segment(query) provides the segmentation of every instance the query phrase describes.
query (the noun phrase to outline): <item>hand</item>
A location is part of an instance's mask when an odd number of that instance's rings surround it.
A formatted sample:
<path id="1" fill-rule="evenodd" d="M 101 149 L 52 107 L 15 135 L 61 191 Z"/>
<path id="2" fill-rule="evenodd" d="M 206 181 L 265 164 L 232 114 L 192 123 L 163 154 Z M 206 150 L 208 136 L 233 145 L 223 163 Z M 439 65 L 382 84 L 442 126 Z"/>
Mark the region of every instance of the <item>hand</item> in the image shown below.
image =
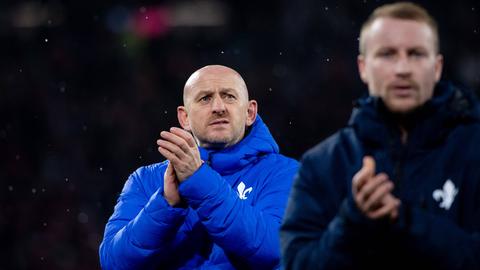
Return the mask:
<path id="1" fill-rule="evenodd" d="M 179 183 L 175 174 L 175 172 L 171 163 L 169 163 L 165 172 L 164 177 L 164 191 L 163 195 L 166 200 L 169 204 L 171 206 L 175 206 L 179 204 L 180 204 L 181 200 L 180 193 L 179 195 L 178 187 Z"/>
<path id="2" fill-rule="evenodd" d="M 364 215 L 371 219 L 378 219 L 388 216 L 393 221 L 398 217 L 398 213 L 400 202 L 401 201 L 391 194 L 394 186 L 385 173 L 382 173 L 375 175 L 375 160 L 369 156 L 363 158 L 363 167 L 354 175 L 352 182 L 352 190 L 354 199 L 357 206 Z"/>
<path id="3" fill-rule="evenodd" d="M 188 132 L 180 128 L 172 127 L 169 132 L 163 130 L 160 134 L 162 139 L 157 140 L 158 147 L 158 151 L 169 160 L 173 167 L 178 180 L 180 183 L 193 174 L 202 164 L 202 162 L 198 148 L 192 135 Z"/>

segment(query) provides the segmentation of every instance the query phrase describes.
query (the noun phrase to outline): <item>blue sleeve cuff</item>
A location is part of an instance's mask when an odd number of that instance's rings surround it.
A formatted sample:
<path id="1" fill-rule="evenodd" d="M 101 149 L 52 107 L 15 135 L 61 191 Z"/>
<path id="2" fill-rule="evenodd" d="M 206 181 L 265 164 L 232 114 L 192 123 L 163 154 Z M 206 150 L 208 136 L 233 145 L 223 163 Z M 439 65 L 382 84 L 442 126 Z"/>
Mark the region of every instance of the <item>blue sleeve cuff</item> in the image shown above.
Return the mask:
<path id="1" fill-rule="evenodd" d="M 199 169 L 193 174 L 180 184 L 179 189 L 180 194 L 182 198 L 186 200 L 188 205 L 194 209 L 198 208 L 202 202 L 216 195 L 222 186 L 221 176 L 217 172 L 210 168 L 207 164 L 203 163 Z"/>
<path id="2" fill-rule="evenodd" d="M 157 222 L 166 223 L 164 224 L 176 223 L 183 220 L 188 210 L 184 208 L 178 208 L 170 206 L 162 194 L 163 190 L 159 188 L 152 196 L 149 201 L 145 206 L 145 212 L 150 216 Z"/>

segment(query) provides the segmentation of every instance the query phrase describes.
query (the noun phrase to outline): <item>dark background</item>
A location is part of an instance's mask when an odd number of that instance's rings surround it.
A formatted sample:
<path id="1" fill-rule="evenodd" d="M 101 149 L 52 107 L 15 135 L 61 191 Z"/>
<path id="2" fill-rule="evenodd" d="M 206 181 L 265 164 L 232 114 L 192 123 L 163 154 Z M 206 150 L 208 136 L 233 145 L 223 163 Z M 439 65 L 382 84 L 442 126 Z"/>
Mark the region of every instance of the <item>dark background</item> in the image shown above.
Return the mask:
<path id="1" fill-rule="evenodd" d="M 357 41 L 361 24 L 372 10 L 384 1 L 322 1 L 310 0 L 265 2 L 261 1 L 125 1 L 69 2 L 59 1 L 1 2 L 0 10 L 0 269 L 99 269 L 98 248 L 106 222 L 128 175 L 138 167 L 164 160 L 157 151 L 155 142 L 160 131 L 177 124 L 175 107 L 181 103 L 183 84 L 192 72 L 206 64 L 223 64 L 234 68 L 242 74 L 253 98 L 259 102 L 259 112 L 270 128 L 283 153 L 298 159 L 304 151 L 346 124 L 352 107 L 352 101 L 366 92 L 359 78 L 356 67 Z M 441 50 L 445 57 L 444 79 L 459 81 L 477 91 L 480 87 L 480 3 L 476 1 L 422 1 L 440 23 Z"/>

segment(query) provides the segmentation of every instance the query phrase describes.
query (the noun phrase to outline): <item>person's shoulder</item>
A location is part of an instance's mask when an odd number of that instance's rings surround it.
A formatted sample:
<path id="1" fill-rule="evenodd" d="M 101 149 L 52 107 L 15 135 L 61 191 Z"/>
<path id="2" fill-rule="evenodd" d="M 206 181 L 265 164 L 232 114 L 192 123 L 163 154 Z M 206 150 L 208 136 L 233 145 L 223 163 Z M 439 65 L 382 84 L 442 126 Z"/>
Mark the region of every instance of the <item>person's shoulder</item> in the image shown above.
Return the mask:
<path id="1" fill-rule="evenodd" d="M 146 178 L 160 174 L 164 173 L 168 164 L 168 160 L 163 162 L 155 163 L 147 165 L 142 166 L 136 169 L 136 170 L 131 174 L 140 179 Z"/>
<path id="2" fill-rule="evenodd" d="M 480 120 L 479 120 L 472 122 L 468 125 L 465 127 L 469 129 L 476 134 L 478 134 L 480 131 Z"/>
<path id="3" fill-rule="evenodd" d="M 137 169 L 130 175 L 129 179 L 130 185 L 134 185 L 143 187 L 144 191 L 148 194 L 157 189 L 161 185 L 163 185 L 163 176 L 165 171 L 168 164 L 168 160 L 163 162 L 157 163 L 142 166 Z"/>
<path id="4" fill-rule="evenodd" d="M 279 153 L 271 153 L 263 157 L 260 163 L 264 166 L 267 166 L 277 170 L 284 169 L 294 169 L 294 170 L 298 169 L 299 163 L 296 159 L 289 157 Z"/>
<path id="5" fill-rule="evenodd" d="M 339 130 L 335 133 L 331 135 L 314 146 L 305 152 L 301 160 L 308 159 L 314 159 L 324 158 L 327 154 L 327 156 L 331 156 L 342 152 L 349 151 L 353 151 L 357 142 L 357 139 L 354 132 L 352 128 L 348 127 Z"/>
<path id="6" fill-rule="evenodd" d="M 479 161 L 480 157 L 480 140 L 477 139 L 480 137 L 480 122 L 476 122 L 463 126 L 458 136 L 454 136 L 453 147 L 464 147 L 470 150 L 464 153 L 466 158 L 469 153 L 470 158 L 474 158 Z"/>

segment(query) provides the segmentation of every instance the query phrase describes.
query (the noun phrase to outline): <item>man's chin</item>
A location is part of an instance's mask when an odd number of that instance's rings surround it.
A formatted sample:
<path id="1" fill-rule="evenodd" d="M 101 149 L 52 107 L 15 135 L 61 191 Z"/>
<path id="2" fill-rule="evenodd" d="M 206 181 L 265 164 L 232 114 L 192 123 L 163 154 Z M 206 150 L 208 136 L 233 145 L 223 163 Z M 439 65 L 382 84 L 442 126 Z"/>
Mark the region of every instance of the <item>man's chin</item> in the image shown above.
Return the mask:
<path id="1" fill-rule="evenodd" d="M 231 138 L 227 137 L 210 137 L 212 138 L 207 138 L 201 141 L 201 146 L 205 148 L 212 148 L 219 149 L 224 148 L 230 146 L 232 142 Z"/>
<path id="2" fill-rule="evenodd" d="M 390 112 L 394 113 L 403 114 L 407 114 L 413 111 L 419 107 L 420 107 L 420 103 L 419 105 L 416 101 L 409 99 L 406 99 L 402 100 L 395 100 L 390 102 L 386 102 L 385 105 Z"/>

